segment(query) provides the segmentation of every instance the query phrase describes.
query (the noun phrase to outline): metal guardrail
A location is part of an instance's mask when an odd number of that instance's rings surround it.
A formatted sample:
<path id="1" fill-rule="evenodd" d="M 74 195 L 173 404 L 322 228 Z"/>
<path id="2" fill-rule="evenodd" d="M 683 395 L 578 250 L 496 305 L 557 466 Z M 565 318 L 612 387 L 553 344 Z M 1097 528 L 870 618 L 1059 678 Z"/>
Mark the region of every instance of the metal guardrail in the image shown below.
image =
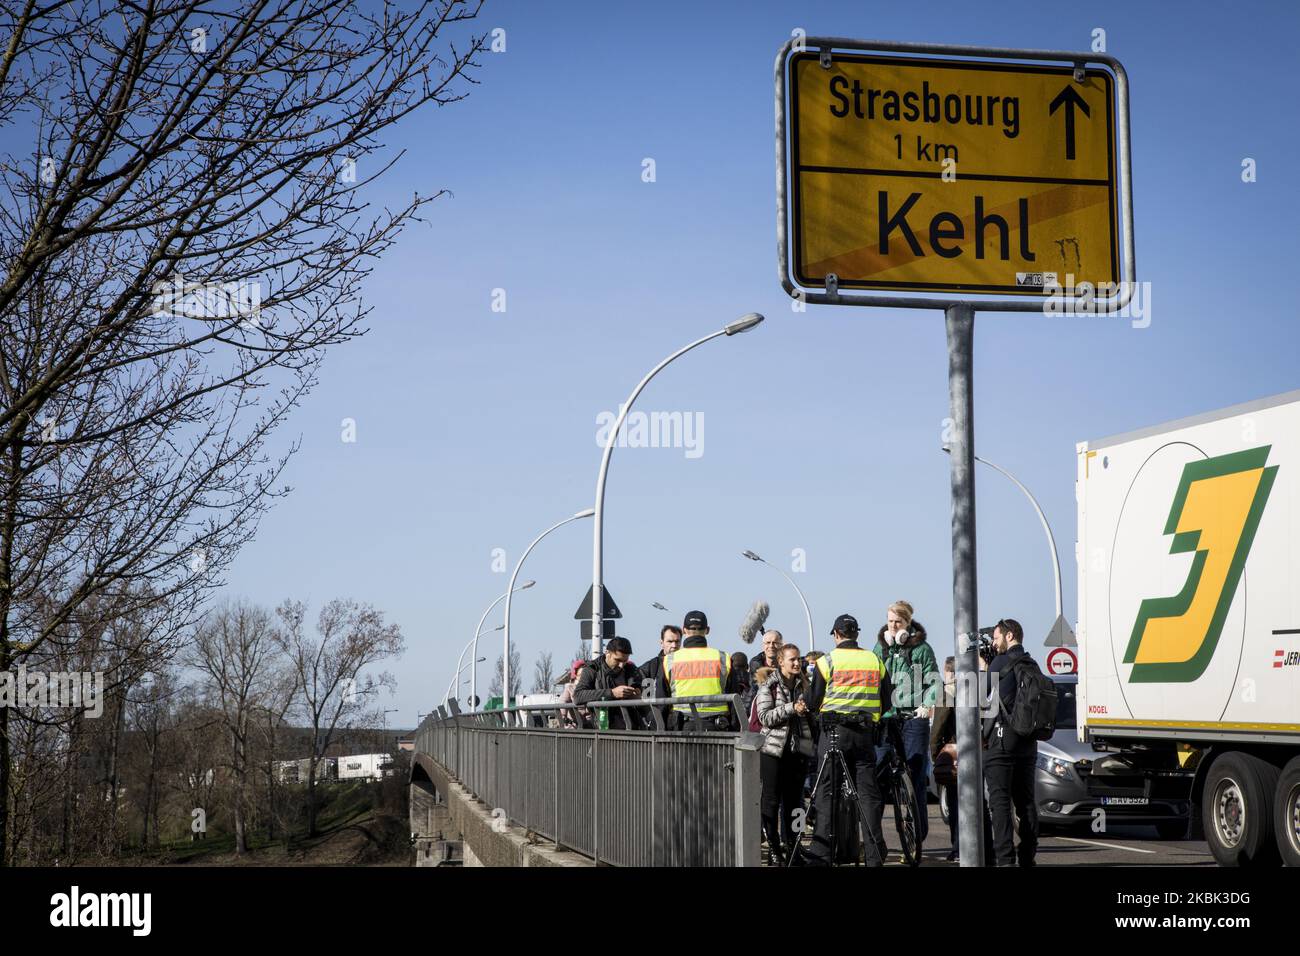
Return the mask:
<path id="1" fill-rule="evenodd" d="M 626 866 L 747 866 L 759 863 L 759 735 L 726 731 L 663 730 L 662 709 L 676 705 L 725 703 L 738 714 L 737 695 L 715 697 L 596 701 L 582 706 L 590 710 L 638 708 L 652 711 L 655 729 L 633 730 L 561 726 L 560 713 L 583 709 L 571 704 L 539 704 L 468 714 L 440 708 L 420 725 L 415 749 L 430 756 L 500 817 L 603 864 Z"/>

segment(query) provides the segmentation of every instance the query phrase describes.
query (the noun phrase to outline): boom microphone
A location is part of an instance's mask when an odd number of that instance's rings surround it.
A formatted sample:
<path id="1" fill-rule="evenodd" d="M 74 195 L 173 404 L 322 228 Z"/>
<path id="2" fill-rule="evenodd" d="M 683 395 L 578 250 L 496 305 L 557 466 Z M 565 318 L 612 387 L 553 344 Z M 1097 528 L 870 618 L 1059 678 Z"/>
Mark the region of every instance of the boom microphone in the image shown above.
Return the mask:
<path id="1" fill-rule="evenodd" d="M 739 636 L 746 643 L 753 643 L 757 635 L 762 633 L 768 616 L 770 612 L 770 608 L 767 602 L 758 599 L 747 613 L 739 629 Z"/>

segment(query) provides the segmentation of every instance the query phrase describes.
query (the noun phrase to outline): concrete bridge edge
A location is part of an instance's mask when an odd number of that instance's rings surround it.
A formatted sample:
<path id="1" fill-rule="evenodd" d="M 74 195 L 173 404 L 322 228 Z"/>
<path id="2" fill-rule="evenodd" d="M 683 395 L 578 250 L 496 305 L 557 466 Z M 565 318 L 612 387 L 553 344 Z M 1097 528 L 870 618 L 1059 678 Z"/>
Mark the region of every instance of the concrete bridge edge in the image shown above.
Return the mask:
<path id="1" fill-rule="evenodd" d="M 412 755 L 410 786 L 410 825 L 417 851 L 417 866 L 437 865 L 442 858 L 437 847 L 459 841 L 463 850 L 463 861 L 466 866 L 524 867 L 549 866 L 594 866 L 592 859 L 567 850 L 557 850 L 549 841 L 510 823 L 452 778 L 449 772 L 427 754 L 417 752 Z"/>

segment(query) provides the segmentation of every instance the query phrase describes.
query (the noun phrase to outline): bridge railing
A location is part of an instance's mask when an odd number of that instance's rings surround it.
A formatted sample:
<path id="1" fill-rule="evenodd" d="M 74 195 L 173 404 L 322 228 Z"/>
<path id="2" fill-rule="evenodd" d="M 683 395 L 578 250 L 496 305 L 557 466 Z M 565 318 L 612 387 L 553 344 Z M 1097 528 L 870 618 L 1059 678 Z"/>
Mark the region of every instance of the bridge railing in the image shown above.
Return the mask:
<path id="1" fill-rule="evenodd" d="M 575 704 L 537 704 L 466 715 L 440 708 L 420 725 L 415 743 L 502 819 L 603 864 L 627 866 L 757 866 L 760 840 L 758 752 L 762 737 L 748 732 L 664 729 L 661 708 L 724 704 L 739 714 L 736 694 L 713 697 L 590 702 L 588 710 L 618 709 L 652 719 L 652 729 L 605 729 L 580 725 Z M 579 726 L 564 726 L 567 713 Z"/>

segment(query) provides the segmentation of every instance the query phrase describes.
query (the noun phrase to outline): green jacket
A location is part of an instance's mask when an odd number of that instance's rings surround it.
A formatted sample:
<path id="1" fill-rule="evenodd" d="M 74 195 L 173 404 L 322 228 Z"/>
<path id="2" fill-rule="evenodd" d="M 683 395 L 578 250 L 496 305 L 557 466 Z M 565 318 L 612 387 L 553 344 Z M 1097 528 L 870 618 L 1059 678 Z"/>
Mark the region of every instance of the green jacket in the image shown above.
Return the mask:
<path id="1" fill-rule="evenodd" d="M 884 717 L 894 716 L 898 710 L 911 711 L 920 706 L 932 708 L 936 706 L 942 686 L 942 678 L 934 651 L 926 640 L 926 629 L 914 619 L 908 630 L 910 635 L 904 646 L 887 646 L 884 641 L 885 627 L 881 627 L 874 652 L 884 664 L 894 689 L 889 707 L 883 713 Z"/>

